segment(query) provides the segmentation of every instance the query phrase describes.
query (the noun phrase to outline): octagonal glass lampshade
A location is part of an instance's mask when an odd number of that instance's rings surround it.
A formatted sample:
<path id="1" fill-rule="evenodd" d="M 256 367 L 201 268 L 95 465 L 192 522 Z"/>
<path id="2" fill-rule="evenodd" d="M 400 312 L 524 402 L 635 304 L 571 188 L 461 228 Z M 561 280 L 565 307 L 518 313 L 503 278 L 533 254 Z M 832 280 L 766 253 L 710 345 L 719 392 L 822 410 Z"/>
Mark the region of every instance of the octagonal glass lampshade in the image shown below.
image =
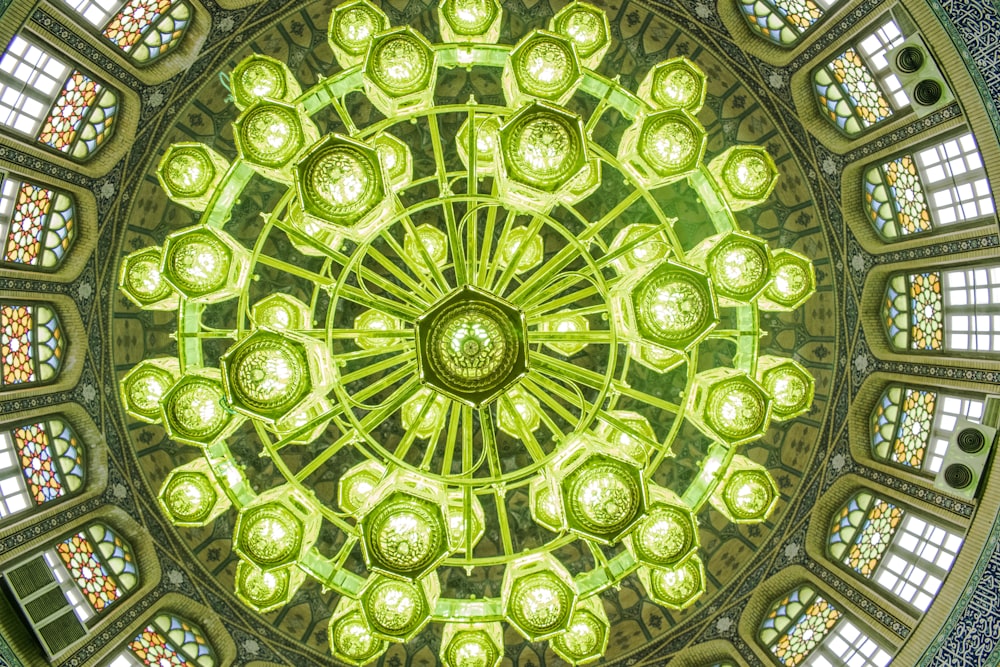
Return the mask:
<path id="1" fill-rule="evenodd" d="M 638 571 L 639 578 L 649 597 L 656 603 L 671 610 L 680 611 L 693 605 L 706 589 L 705 569 L 702 560 L 695 554 L 674 568 L 651 568 L 641 567 Z"/>
<path id="2" fill-rule="evenodd" d="M 741 445 L 762 437 L 770 422 L 772 410 L 772 398 L 759 383 L 745 372 L 724 368 L 717 368 L 698 373 L 695 378 L 694 387 L 689 395 L 690 407 L 689 419 L 707 435 L 734 446 Z"/>
<path id="3" fill-rule="evenodd" d="M 148 310 L 175 310 L 179 303 L 178 294 L 160 272 L 162 261 L 162 251 L 159 247 L 150 246 L 131 253 L 122 259 L 119 272 L 119 289 L 134 303 L 141 308 Z"/>
<path id="4" fill-rule="evenodd" d="M 212 148 L 197 142 L 174 143 L 169 147 L 160 162 L 157 171 L 157 177 L 161 186 L 172 201 L 198 212 L 203 211 L 209 203 L 213 189 L 221 182 L 229 167 L 228 161 Z"/>
<path id="5" fill-rule="evenodd" d="M 231 503 L 219 484 L 207 461 L 201 457 L 174 469 L 167 476 L 160 489 L 158 500 L 161 508 L 176 526 L 197 527 L 205 526 L 230 507 Z"/>
<path id="6" fill-rule="evenodd" d="M 433 96 L 437 74 L 437 55 L 425 37 L 411 28 L 405 26 L 390 29 L 378 34 L 373 38 L 364 62 L 364 87 L 369 100 L 386 116 L 415 111 L 433 105 Z"/>
<path id="7" fill-rule="evenodd" d="M 178 360 L 174 358 L 145 359 L 129 370 L 120 382 L 120 393 L 126 412 L 131 416 L 147 423 L 160 423 L 162 417 L 160 407 L 163 397 L 175 382 L 180 374 Z"/>
<path id="8" fill-rule="evenodd" d="M 247 560 L 240 559 L 236 564 L 235 594 L 245 604 L 259 613 L 264 614 L 284 606 L 292 599 L 304 580 L 306 574 L 294 565 L 278 569 L 263 570 Z"/>
<path id="9" fill-rule="evenodd" d="M 498 0 L 440 0 L 438 8 L 439 25 L 444 42 L 475 43 L 495 43 L 499 39 L 502 16 L 502 3 Z"/>
<path id="10" fill-rule="evenodd" d="M 521 557 L 508 564 L 505 569 L 502 590 L 502 599 L 505 618 L 520 634 L 530 641 L 539 641 L 550 637 L 564 630 L 568 625 L 577 600 L 577 592 L 571 576 L 562 564 L 548 553 Z"/>
<path id="11" fill-rule="evenodd" d="M 360 595 L 360 606 L 364 619 L 376 637 L 392 641 L 406 641 L 414 636 L 430 622 L 430 617 L 440 593 L 440 585 L 436 575 L 432 574 L 416 582 L 391 578 L 380 574 L 375 574 L 369 577 Z"/>
<path id="12" fill-rule="evenodd" d="M 777 485 L 767 470 L 762 466 L 742 455 L 735 455 L 722 480 L 710 498 L 711 505 L 733 523 L 758 523 L 766 521 L 776 506 L 780 496 Z"/>
<path id="13" fill-rule="evenodd" d="M 254 502 L 243 507 L 238 514 L 233 534 L 233 548 L 236 553 L 264 571 L 274 570 L 291 565 L 312 545 L 318 535 L 321 518 L 308 511 L 308 500 L 303 497 L 301 491 L 287 485 L 270 489 L 257 497 Z"/>
<path id="14" fill-rule="evenodd" d="M 564 632 L 552 638 L 551 643 L 552 649 L 558 656 L 571 665 L 577 665 L 589 663 L 603 656 L 607 648 L 611 627 L 599 595 L 595 595 L 578 602 L 567 628 Z"/>
<path id="15" fill-rule="evenodd" d="M 441 655 L 443 667 L 498 667 L 504 656 L 503 627 L 497 622 L 471 624 L 465 623 L 450 623 L 445 626 L 441 643 Z"/>
<path id="16" fill-rule="evenodd" d="M 328 625 L 328 638 L 334 657 L 342 662 L 359 667 L 369 664 L 385 652 L 389 645 L 387 641 L 375 636 L 362 613 L 359 602 L 347 597 L 342 597 Z"/>
<path id="17" fill-rule="evenodd" d="M 374 36 L 386 30 L 389 26 L 388 18 L 381 9 L 367 0 L 350 0 L 336 6 L 330 18 L 327 39 L 338 63 L 344 70 L 360 64 L 364 61 Z"/>
<path id="18" fill-rule="evenodd" d="M 582 65 L 592 69 L 597 69 L 611 45 L 610 27 L 607 16 L 604 10 L 589 3 L 576 0 L 569 3 L 553 16 L 549 24 L 549 30 L 570 40 L 574 45 Z"/>
<path id="19" fill-rule="evenodd" d="M 707 168 L 720 186 L 723 195 L 731 210 L 736 211 L 743 210 L 763 203 L 771 194 L 778 179 L 777 167 L 768 152 L 762 147 L 749 145 L 733 146 L 711 160 Z"/>
<path id="20" fill-rule="evenodd" d="M 243 59 L 232 72 L 229 80 L 231 92 L 236 106 L 242 110 L 262 99 L 290 102 L 301 95 L 301 88 L 286 64 L 272 57 L 261 54 L 253 54 Z"/>
<path id="21" fill-rule="evenodd" d="M 764 310 L 785 312 L 793 310 L 805 303 L 816 292 L 816 281 L 815 270 L 811 262 L 802 254 L 782 247 L 773 253 L 773 278 L 758 301 L 759 306 Z"/>
<path id="22" fill-rule="evenodd" d="M 234 432 L 243 419 L 233 414 L 227 403 L 219 370 L 211 368 L 188 370 L 169 388 L 160 401 L 161 419 L 168 436 L 180 443 L 206 447 Z"/>
<path id="23" fill-rule="evenodd" d="M 508 59 L 502 75 L 502 85 L 508 105 L 515 108 L 536 100 L 543 100 L 561 105 L 566 103 L 582 79 L 582 72 L 573 42 L 563 36 L 543 30 L 534 30 L 520 40 Z"/>
<path id="24" fill-rule="evenodd" d="M 265 177 L 281 183 L 290 184 L 294 181 L 293 163 L 299 154 L 319 139 L 319 131 L 314 122 L 297 106 L 267 99 L 261 99 L 249 106 L 234 122 L 234 138 L 238 151 L 246 164 Z"/>
<path id="25" fill-rule="evenodd" d="M 648 72 L 637 90 L 638 96 L 656 109 L 669 109 L 680 108 L 692 113 L 697 113 L 704 103 L 707 91 L 706 77 L 699 67 L 685 57 L 679 56 L 654 65 Z"/>

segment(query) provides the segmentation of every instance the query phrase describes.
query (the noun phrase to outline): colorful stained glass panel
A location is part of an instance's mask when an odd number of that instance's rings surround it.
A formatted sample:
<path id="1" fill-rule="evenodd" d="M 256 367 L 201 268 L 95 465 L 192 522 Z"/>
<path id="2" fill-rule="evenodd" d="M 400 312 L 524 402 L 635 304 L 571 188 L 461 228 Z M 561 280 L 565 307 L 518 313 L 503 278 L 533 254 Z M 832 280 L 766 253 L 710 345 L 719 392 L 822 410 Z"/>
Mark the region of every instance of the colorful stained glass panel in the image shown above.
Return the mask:
<path id="1" fill-rule="evenodd" d="M 77 70 L 71 74 L 53 105 L 49 116 L 44 122 L 38 137 L 38 141 L 61 152 L 70 153 L 79 132 L 103 87 L 91 78 Z"/>
<path id="2" fill-rule="evenodd" d="M 0 366 L 2 366 L 2 385 L 9 385 L 33 382 L 37 379 L 34 360 L 33 345 L 34 315 L 32 306 L 4 304 L 0 308 Z"/>
<path id="3" fill-rule="evenodd" d="M 142 664 L 157 667 L 171 667 L 187 665 L 187 662 L 177 651 L 152 625 L 148 625 L 129 643 L 129 649 Z"/>
<path id="4" fill-rule="evenodd" d="M 120 598 L 123 594 L 122 590 L 111 576 L 97 555 L 87 535 L 82 531 L 57 544 L 56 549 L 71 575 L 96 612 L 101 612 Z"/>
<path id="5" fill-rule="evenodd" d="M 127 52 L 140 41 L 146 32 L 173 4 L 173 0 L 129 0 L 114 18 L 104 28 L 103 35 L 117 46 Z"/>
<path id="6" fill-rule="evenodd" d="M 866 176 L 865 194 L 869 216 L 878 233 L 884 238 L 888 240 L 929 231 L 933 227 L 923 185 L 912 156 L 907 155 L 870 170 Z"/>
<path id="7" fill-rule="evenodd" d="M 920 468 L 929 443 L 933 421 L 937 394 L 931 391 L 908 389 L 902 403 L 899 423 L 892 449 L 891 461 L 907 467 Z"/>
<path id="8" fill-rule="evenodd" d="M 37 265 L 40 257 L 45 223 L 51 207 L 52 199 L 54 193 L 50 190 L 23 183 L 20 189 L 8 230 L 8 237 L 3 257 L 4 261 L 32 265 Z"/>
<path id="9" fill-rule="evenodd" d="M 815 89 L 821 106 L 833 122 L 849 135 L 855 135 L 867 128 L 890 117 L 894 111 L 871 71 L 860 54 L 853 48 L 848 48 L 845 52 L 817 71 L 814 78 Z"/>
<path id="10" fill-rule="evenodd" d="M 941 276 L 939 272 L 927 272 L 909 275 L 909 289 L 911 318 L 910 337 L 910 348 L 917 350 L 928 350 L 937 351 L 943 349 L 944 333 L 943 299 L 942 295 Z"/>
<path id="11" fill-rule="evenodd" d="M 874 498 L 864 522 L 854 538 L 854 542 L 843 561 L 847 565 L 863 576 L 869 577 L 873 575 L 885 552 L 888 548 L 903 516 L 903 510 L 882 499 Z"/>
<path id="12" fill-rule="evenodd" d="M 769 647 L 771 651 L 781 664 L 791 667 L 801 664 L 830 632 L 842 616 L 841 612 L 821 596 L 815 595 L 803 610 L 791 624 Z M 795 591 L 779 605 L 771 614 L 782 614 L 800 591 Z"/>
<path id="13" fill-rule="evenodd" d="M 29 491 L 37 505 L 62 497 L 66 492 L 60 480 L 54 448 L 50 442 L 45 423 L 25 424 L 11 430 L 20 460 L 20 464 L 28 485 Z"/>
<path id="14" fill-rule="evenodd" d="M 751 25 L 767 38 L 780 44 L 789 45 L 793 43 L 823 15 L 823 9 L 812 0 L 741 0 L 741 6 L 744 14 Z"/>

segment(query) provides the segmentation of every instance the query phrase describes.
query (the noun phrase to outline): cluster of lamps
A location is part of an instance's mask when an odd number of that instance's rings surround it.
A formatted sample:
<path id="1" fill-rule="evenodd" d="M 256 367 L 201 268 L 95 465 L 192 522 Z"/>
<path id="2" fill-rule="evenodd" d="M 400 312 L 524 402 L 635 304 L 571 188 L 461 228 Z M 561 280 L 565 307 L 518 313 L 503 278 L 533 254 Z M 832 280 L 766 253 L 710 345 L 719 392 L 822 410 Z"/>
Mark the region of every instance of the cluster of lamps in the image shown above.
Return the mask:
<path id="1" fill-rule="evenodd" d="M 178 354 L 137 363 L 119 382 L 124 409 L 135 419 L 162 425 L 173 442 L 200 448 L 204 456 L 170 471 L 158 495 L 163 510 L 177 526 L 203 526 L 235 506 L 236 595 L 262 614 L 287 604 L 308 576 L 341 594 L 328 624 L 332 655 L 355 666 L 375 661 L 392 642 L 407 642 L 433 621 L 442 623 L 441 660 L 450 667 L 497 667 L 503 655 L 503 622 L 529 641 L 546 640 L 567 663 L 584 664 L 605 654 L 610 626 L 599 593 L 636 571 L 649 598 L 672 610 L 686 609 L 706 590 L 696 516 L 707 502 L 733 523 L 760 523 L 770 516 L 781 494 L 766 469 L 739 451 L 764 435 L 770 423 L 800 416 L 811 406 L 815 380 L 793 359 L 758 354 L 761 311 L 794 311 L 816 291 L 810 260 L 738 229 L 734 213 L 763 203 L 776 185 L 777 168 L 763 147 L 738 144 L 704 162 L 707 135 L 695 116 L 706 98 L 705 74 L 683 56 L 655 65 L 634 93 L 596 72 L 612 42 L 604 11 L 575 1 L 513 45 L 498 44 L 503 13 L 499 0 L 441 0 L 438 10 L 442 43 L 433 44 L 411 27 L 392 27 L 384 13 L 366 0 L 349 0 L 332 10 L 328 39 L 341 70 L 304 92 L 285 64 L 261 54 L 245 58 L 228 77 L 239 116 L 232 126 L 239 156 L 231 162 L 203 143 L 170 145 L 156 173 L 170 200 L 202 214 L 200 221 L 122 259 L 119 288 L 140 308 L 176 312 Z M 716 232 L 686 248 L 654 198 L 655 190 L 684 180 L 697 194 Z M 505 105 L 439 103 L 434 92 L 440 68 L 498 69 Z M 262 213 L 260 238 L 249 248 L 225 230 L 240 194 L 259 176 L 288 188 L 276 209 Z M 652 481 L 685 423 L 712 441 L 688 488 L 674 491 Z M 249 427 L 286 483 L 257 493 L 227 441 Z M 461 599 L 441 592 L 440 567 L 504 567 L 498 595 Z M 519 489 L 527 492 L 532 518 L 551 538 L 525 551 L 516 551 L 505 502 Z M 612 171 L 624 184 L 622 201 L 599 219 L 583 219 L 580 203 L 602 194 Z M 311 300 L 284 293 L 260 294 L 257 275 L 278 270 L 312 286 Z M 612 153 L 590 136 L 601 115 L 612 109 L 631 121 Z M 309 478 L 327 463 L 350 453 L 354 462 L 338 480 L 335 499 L 316 491 Z M 697 362 L 700 345 L 721 339 L 733 345 L 733 366 L 706 369 Z M 577 539 L 594 564 L 574 577 L 554 552 Z M 679 400 L 628 380 L 637 374 L 684 378 Z M 358 128 L 344 98 L 361 92 L 385 119 Z M 315 547 L 324 520 L 345 536 L 337 553 L 326 556 Z M 234 301 L 236 315 L 229 328 L 208 327 L 203 315 Z M 389 130 L 412 122 L 425 129 L 429 145 L 412 145 Z M 342 127 L 322 136 L 312 116 L 332 108 Z M 622 225 L 619 219 L 638 201 L 654 213 L 649 220 Z M 273 256 L 267 239 L 285 239 L 304 261 Z M 454 137 L 442 137 L 440 118 L 465 115 Z M 433 153 L 433 169 L 421 175 L 412 152 Z M 313 457 L 296 470 L 285 454 L 305 448 Z M 592 100 L 589 118 L 568 109 L 574 97 Z M 219 358 L 210 360 L 205 342 L 229 341 Z M 394 441 L 385 441 L 385 423 L 399 424 Z M 344 566 L 360 553 L 364 575 Z M 500 457 L 514 442 L 522 456 Z"/>

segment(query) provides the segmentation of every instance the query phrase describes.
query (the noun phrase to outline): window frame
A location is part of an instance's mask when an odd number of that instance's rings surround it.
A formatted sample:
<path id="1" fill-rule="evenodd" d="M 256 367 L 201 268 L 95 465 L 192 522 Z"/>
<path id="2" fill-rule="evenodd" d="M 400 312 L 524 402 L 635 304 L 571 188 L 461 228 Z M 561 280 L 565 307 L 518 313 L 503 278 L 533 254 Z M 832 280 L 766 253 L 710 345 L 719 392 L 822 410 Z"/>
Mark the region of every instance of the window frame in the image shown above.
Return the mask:
<path id="1" fill-rule="evenodd" d="M 146 30 L 134 44 L 124 48 L 104 34 L 111 22 L 124 10 L 131 0 L 115 0 L 116 9 L 109 11 L 99 24 L 94 22 L 73 6 L 72 0 L 51 0 L 78 20 L 79 24 L 128 61 L 130 65 L 141 69 L 152 65 L 175 50 L 177 46 L 172 46 L 162 53 L 144 60 L 137 59 L 133 55 L 152 31 L 157 31 L 163 22 L 172 18 L 171 14 L 181 6 L 185 7 L 188 13 L 188 19 L 180 34 L 173 41 L 178 43 L 186 37 L 193 21 L 194 9 L 188 0 L 172 0 L 171 7 L 149 24 Z M 100 0 L 79 0 L 79 4 L 90 7 L 100 5 Z"/>

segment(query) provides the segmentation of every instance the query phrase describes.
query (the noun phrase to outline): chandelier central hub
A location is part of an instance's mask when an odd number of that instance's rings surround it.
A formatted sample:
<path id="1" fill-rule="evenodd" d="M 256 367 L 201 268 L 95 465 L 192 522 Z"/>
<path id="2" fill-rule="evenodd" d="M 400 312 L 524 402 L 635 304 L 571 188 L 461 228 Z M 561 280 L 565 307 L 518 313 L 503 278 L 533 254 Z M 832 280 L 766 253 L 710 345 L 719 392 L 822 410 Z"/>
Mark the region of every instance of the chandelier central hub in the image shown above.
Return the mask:
<path id="1" fill-rule="evenodd" d="M 421 381 L 444 395 L 474 407 L 481 406 L 493 400 L 527 373 L 527 325 L 524 313 L 515 306 L 486 291 L 468 285 L 452 291 L 417 319 L 415 329 L 418 369 Z"/>

